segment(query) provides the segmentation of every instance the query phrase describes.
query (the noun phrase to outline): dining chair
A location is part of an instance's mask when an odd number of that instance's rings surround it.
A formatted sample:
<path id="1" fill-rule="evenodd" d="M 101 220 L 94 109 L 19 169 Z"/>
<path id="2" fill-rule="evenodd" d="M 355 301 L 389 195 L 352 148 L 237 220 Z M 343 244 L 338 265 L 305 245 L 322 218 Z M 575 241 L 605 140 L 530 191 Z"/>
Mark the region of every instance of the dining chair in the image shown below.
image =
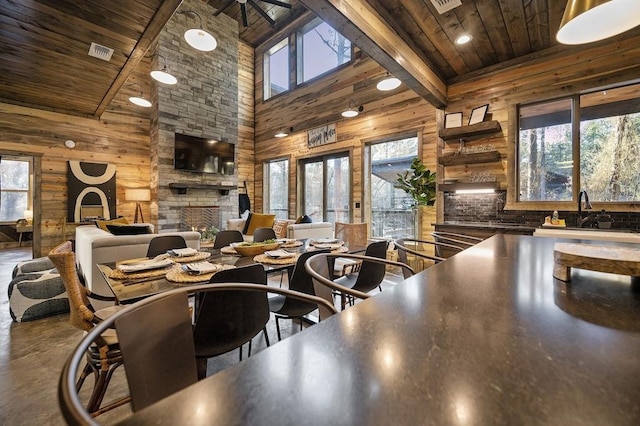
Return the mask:
<path id="1" fill-rule="evenodd" d="M 117 305 L 101 309 L 96 311 L 92 305 L 90 299 L 115 302 L 115 297 L 96 294 L 91 292 L 81 284 L 76 267 L 76 256 L 72 249 L 72 241 L 66 241 L 53 248 L 47 256 L 58 270 L 69 299 L 70 311 L 69 321 L 73 326 L 88 333 L 97 325 L 124 307 Z M 122 356 L 115 330 L 107 329 L 96 338 L 87 349 L 85 357 L 86 359 L 84 367 L 75 381 L 75 389 L 79 392 L 88 376 L 94 375 L 94 386 L 86 404 L 86 409 L 93 417 L 127 403 L 131 400 L 128 395 L 102 407 L 103 400 L 114 372 L 123 363 Z"/>
<path id="2" fill-rule="evenodd" d="M 218 293 L 238 292 L 262 295 L 272 293 L 318 305 L 329 316 L 338 313 L 333 304 L 319 297 L 287 289 L 270 287 L 262 284 L 234 283 L 210 283 L 206 284 L 185 286 L 148 297 L 112 315 L 97 325 L 81 340 L 64 363 L 60 375 L 58 390 L 58 403 L 65 422 L 70 425 L 99 425 L 86 408 L 79 403 L 78 390 L 75 385 L 75 380 L 86 352 L 96 338 L 100 337 L 105 331 L 113 328 L 115 323 L 119 323 L 118 330 L 128 327 L 139 330 L 131 334 L 134 339 L 141 327 L 131 324 L 121 325 L 127 323 L 134 323 L 139 319 L 144 320 L 144 313 L 148 313 L 146 305 L 157 305 L 151 308 L 153 312 L 151 320 L 145 324 L 155 331 L 151 334 L 156 335 L 155 329 L 160 330 L 152 342 L 137 342 L 145 347 L 140 353 L 149 352 L 144 357 L 156 357 L 168 360 L 167 364 L 151 359 L 146 359 L 159 368 L 146 368 L 144 361 L 141 366 L 134 354 L 127 353 L 124 357 L 125 370 L 142 368 L 146 370 L 146 380 L 150 384 L 162 386 L 165 378 L 156 376 L 184 374 L 189 376 L 181 382 L 184 384 L 193 380 L 193 360 L 187 360 L 194 345 L 193 335 L 189 328 L 185 328 L 184 316 L 186 311 L 185 302 L 187 295 L 205 295 L 214 297 Z M 168 309 L 172 312 L 167 318 L 162 318 L 162 311 Z M 180 332 L 176 333 L 170 329 L 172 324 L 179 325 Z M 155 304 L 167 298 L 171 299 L 169 303 Z M 124 320 L 133 311 L 135 316 Z M 177 355 L 169 354 L 173 351 L 180 351 Z M 149 391 L 154 393 L 163 391 L 154 389 Z M 183 365 L 177 365 L 178 357 Z M 177 293 L 180 298 L 172 299 Z M 163 325 L 158 326 L 157 321 Z M 158 352 L 153 351 L 154 347 Z"/>
<path id="3" fill-rule="evenodd" d="M 401 238 L 393 241 L 394 246 L 398 253 L 398 259 L 403 263 L 410 265 L 417 259 L 422 260 L 420 268 L 424 270 L 424 260 L 430 262 L 429 266 L 446 260 L 446 258 L 440 255 L 445 250 L 456 254 L 465 248 L 459 246 L 443 242 L 411 238 Z M 434 246 L 434 254 L 429 253 L 424 246 Z M 414 262 L 414 269 L 417 267 Z M 409 258 L 413 255 L 413 259 Z"/>
<path id="4" fill-rule="evenodd" d="M 307 302 L 281 295 L 277 295 L 269 298 L 269 308 L 275 317 L 278 340 L 281 340 L 280 319 L 300 319 L 300 330 L 302 330 L 303 324 L 303 317 L 308 314 L 317 309 L 317 305 L 314 303 Z M 330 252 L 330 250 L 310 251 L 303 253 L 298 257 L 289 282 L 288 289 L 311 295 L 315 295 L 311 278 L 305 269 L 304 264 L 308 258 L 316 254 Z"/>
<path id="5" fill-rule="evenodd" d="M 381 266 L 384 272 L 387 266 L 407 270 L 408 277 L 415 273 L 411 267 L 403 263 L 390 260 L 383 258 L 373 257 L 364 255 L 328 253 L 312 255 L 305 263 L 305 269 L 312 279 L 315 294 L 329 302 L 334 304 L 334 295 L 337 293 L 347 295 L 352 299 L 367 299 L 372 295 L 352 286 L 346 286 L 341 283 L 341 277 L 337 279 L 333 279 L 331 272 L 331 265 L 336 257 L 345 257 L 362 262 L 364 264 L 375 264 Z M 332 314 L 323 306 L 319 306 L 319 317 L 322 321 Z M 342 308 L 346 308 L 346 303 Z"/>
<path id="6" fill-rule="evenodd" d="M 274 229 L 269 227 L 259 227 L 261 228 L 256 228 L 253 235 L 253 241 L 256 242 L 262 242 L 267 240 L 276 239 L 276 235 Z"/>
<path id="7" fill-rule="evenodd" d="M 172 249 L 187 248 L 186 240 L 182 236 L 178 235 L 161 235 L 150 239 L 149 245 L 146 256 L 150 258 L 163 254 L 167 253 L 167 251 Z"/>
<path id="8" fill-rule="evenodd" d="M 463 249 L 471 247 L 478 243 L 483 241 L 483 238 L 448 232 L 435 231 L 430 233 L 436 242 L 455 245 Z M 443 257 L 449 257 L 451 254 L 451 252 L 444 249 L 438 248 L 436 252 L 438 256 Z"/>
<path id="9" fill-rule="evenodd" d="M 242 242 L 244 241 L 242 233 L 238 230 L 222 230 L 217 233 L 214 240 L 213 249 L 219 249 L 228 246 L 232 243 L 238 242 Z"/>
<path id="10" fill-rule="evenodd" d="M 115 324 L 124 363 L 126 376 L 130 392 L 133 411 L 138 411 L 198 381 L 191 317 L 189 313 L 188 296 L 186 292 L 179 292 L 145 303 L 133 305 L 115 320 Z"/>
<path id="11" fill-rule="evenodd" d="M 344 242 L 348 247 L 361 246 L 367 246 L 368 242 L 368 223 L 353 223 L 335 222 L 334 234 L 336 238 Z M 334 270 L 335 276 L 339 276 L 346 275 L 350 273 L 357 272 L 362 263 L 359 262 L 351 261 L 344 258 L 339 258 L 335 260 Z"/>
<path id="12" fill-rule="evenodd" d="M 202 294 L 195 298 L 195 323 L 193 332 L 199 380 L 206 376 L 207 362 L 208 358 L 217 356 L 238 348 L 240 361 L 243 354 L 242 347 L 245 343 L 249 343 L 248 356 L 251 355 L 251 341 L 260 331 L 264 333 L 266 344 L 270 346 L 266 325 L 270 318 L 269 306 L 266 294 L 252 293 L 237 291 L 229 291 L 212 294 Z M 266 287 L 267 281 L 264 266 L 259 263 L 247 266 L 219 271 L 212 276 L 209 283 L 226 283 L 235 282 L 260 284 Z"/>

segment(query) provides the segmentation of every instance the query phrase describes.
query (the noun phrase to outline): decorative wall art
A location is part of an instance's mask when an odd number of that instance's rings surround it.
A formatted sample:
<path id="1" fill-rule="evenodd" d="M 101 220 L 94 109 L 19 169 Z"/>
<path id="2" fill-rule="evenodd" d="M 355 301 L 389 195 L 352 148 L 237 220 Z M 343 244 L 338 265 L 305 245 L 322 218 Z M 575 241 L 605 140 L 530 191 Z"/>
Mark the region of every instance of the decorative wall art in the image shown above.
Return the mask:
<path id="1" fill-rule="evenodd" d="M 313 147 L 337 142 L 337 135 L 336 124 L 334 123 L 325 126 L 309 130 L 308 133 L 308 147 Z"/>
<path id="2" fill-rule="evenodd" d="M 81 222 L 99 219 L 104 219 L 108 220 L 116 217 L 116 166 L 112 164 L 82 162 L 78 161 L 69 161 L 68 166 L 68 222 Z"/>
<path id="3" fill-rule="evenodd" d="M 462 125 L 462 112 L 458 112 L 454 113 L 450 113 L 445 115 L 445 128 L 450 128 L 461 127 Z"/>
<path id="4" fill-rule="evenodd" d="M 473 109 L 469 119 L 469 125 L 476 124 L 484 121 L 488 108 L 488 104 L 479 107 L 477 107 Z"/>

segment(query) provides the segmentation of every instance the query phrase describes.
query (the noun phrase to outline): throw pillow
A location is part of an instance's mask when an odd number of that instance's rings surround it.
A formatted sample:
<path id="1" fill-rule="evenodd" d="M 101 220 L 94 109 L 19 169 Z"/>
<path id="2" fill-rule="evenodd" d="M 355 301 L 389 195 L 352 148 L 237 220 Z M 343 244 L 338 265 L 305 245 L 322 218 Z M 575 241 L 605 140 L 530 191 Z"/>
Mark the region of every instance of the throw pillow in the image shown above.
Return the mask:
<path id="1" fill-rule="evenodd" d="M 109 220 L 96 220 L 95 223 L 96 227 L 108 232 L 107 225 L 112 224 L 116 224 L 127 225 L 129 224 L 126 218 L 124 217 L 120 217 L 115 219 Z"/>
<path id="2" fill-rule="evenodd" d="M 285 220 L 275 220 L 273 226 L 273 228 L 275 232 L 277 238 L 286 238 L 287 232 L 287 225 L 289 221 Z"/>
<path id="3" fill-rule="evenodd" d="M 136 235 L 147 234 L 152 233 L 148 225 L 133 225 L 111 224 L 106 225 L 108 231 L 115 235 Z"/>
<path id="4" fill-rule="evenodd" d="M 248 218 L 249 224 L 245 233 L 247 235 L 253 235 L 256 228 L 263 227 L 272 227 L 274 223 L 275 219 L 275 215 L 271 214 L 264 214 L 252 213 L 249 219 Z"/>

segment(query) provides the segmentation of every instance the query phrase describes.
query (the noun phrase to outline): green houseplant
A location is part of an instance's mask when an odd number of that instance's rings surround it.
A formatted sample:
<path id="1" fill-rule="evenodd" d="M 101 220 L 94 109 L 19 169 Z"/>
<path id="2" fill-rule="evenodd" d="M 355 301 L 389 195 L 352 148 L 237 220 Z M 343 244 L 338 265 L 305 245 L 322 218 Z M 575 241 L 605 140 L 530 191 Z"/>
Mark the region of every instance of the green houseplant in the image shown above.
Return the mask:
<path id="1" fill-rule="evenodd" d="M 436 173 L 431 171 L 425 167 L 420 158 L 416 157 L 412 160 L 410 169 L 397 175 L 396 187 L 410 195 L 414 202 L 413 207 L 420 206 L 434 206 L 436 199 Z"/>

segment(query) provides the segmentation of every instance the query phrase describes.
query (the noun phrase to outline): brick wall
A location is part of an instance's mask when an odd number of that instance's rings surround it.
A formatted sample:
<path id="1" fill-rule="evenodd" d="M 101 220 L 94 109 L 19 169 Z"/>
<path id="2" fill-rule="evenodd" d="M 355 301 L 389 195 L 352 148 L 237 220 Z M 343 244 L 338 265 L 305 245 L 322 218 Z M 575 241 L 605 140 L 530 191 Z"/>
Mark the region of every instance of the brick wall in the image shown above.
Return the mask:
<path id="1" fill-rule="evenodd" d="M 198 27 L 200 21 L 196 16 L 175 14 L 162 31 L 154 51 L 165 58 L 170 72 L 179 80 L 174 87 L 152 82 L 152 100 L 155 108 L 151 122 L 151 180 L 152 190 L 157 192 L 157 206 L 152 206 L 152 214 L 156 214 L 159 231 L 172 231 L 180 228 L 182 206 L 220 206 L 220 221 L 226 224 L 226 219 L 238 216 L 238 198 L 236 189 L 223 196 L 216 189 L 189 189 L 186 194 L 180 194 L 174 189 L 168 188 L 171 182 L 189 182 L 203 184 L 237 185 L 238 101 L 238 22 L 223 14 L 213 17 L 215 10 L 200 0 L 185 0 L 178 11 L 194 10 L 202 17 L 203 28 L 209 32 L 217 39 L 218 47 L 210 52 L 200 52 L 190 47 L 182 37 L 186 29 Z M 236 144 L 236 169 L 234 175 L 228 176 L 196 173 L 174 170 L 174 133 L 215 139 Z M 152 64 L 161 65 L 163 60 L 153 56 Z"/>

